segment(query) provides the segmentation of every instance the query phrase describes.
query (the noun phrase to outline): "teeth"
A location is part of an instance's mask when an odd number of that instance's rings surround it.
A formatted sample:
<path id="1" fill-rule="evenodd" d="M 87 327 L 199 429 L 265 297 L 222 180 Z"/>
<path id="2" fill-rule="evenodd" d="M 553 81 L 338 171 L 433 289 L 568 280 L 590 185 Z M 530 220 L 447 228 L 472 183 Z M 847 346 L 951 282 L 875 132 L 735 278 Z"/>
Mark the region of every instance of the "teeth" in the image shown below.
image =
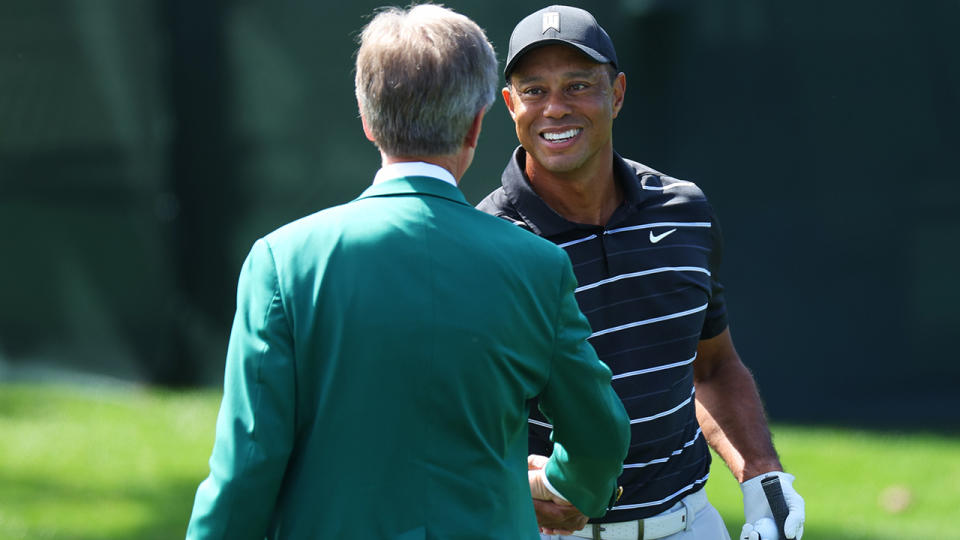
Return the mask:
<path id="1" fill-rule="evenodd" d="M 577 135 L 581 130 L 578 128 L 575 128 L 559 133 L 554 133 L 546 132 L 541 135 L 549 141 L 559 141 L 568 139 L 573 137 Z"/>

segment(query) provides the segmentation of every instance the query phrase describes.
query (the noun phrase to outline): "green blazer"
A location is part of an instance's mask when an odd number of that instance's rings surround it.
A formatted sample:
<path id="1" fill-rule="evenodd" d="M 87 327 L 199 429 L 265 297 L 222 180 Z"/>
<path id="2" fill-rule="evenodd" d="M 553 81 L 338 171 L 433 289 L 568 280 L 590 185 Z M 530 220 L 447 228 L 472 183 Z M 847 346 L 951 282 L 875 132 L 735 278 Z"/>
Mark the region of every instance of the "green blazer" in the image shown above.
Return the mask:
<path id="1" fill-rule="evenodd" d="M 567 256 L 552 243 L 470 206 L 456 187 L 431 177 L 405 177 L 373 185 L 355 200 L 290 223 L 256 242 L 240 272 L 236 313 L 226 358 L 224 389 L 208 476 L 197 491 L 187 537 L 226 539 L 368 539 L 537 539 L 538 533 L 526 473 L 528 400 L 536 396 L 554 427 L 555 450 L 545 472 L 552 485 L 589 516 L 604 514 L 629 442 L 629 421 L 610 384 L 610 372 L 586 341 L 591 331 L 574 298 L 575 279 Z"/>

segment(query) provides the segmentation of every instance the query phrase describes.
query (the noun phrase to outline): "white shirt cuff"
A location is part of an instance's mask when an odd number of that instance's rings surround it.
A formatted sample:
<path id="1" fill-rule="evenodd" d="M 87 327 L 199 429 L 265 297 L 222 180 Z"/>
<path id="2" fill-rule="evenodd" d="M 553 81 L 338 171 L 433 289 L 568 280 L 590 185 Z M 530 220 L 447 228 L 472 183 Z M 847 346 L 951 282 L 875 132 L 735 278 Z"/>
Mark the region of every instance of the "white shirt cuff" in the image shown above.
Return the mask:
<path id="1" fill-rule="evenodd" d="M 561 499 L 569 504 L 569 500 L 564 496 L 556 489 L 552 485 L 549 481 L 544 470 L 543 473 L 543 483 L 546 488 L 553 494 Z"/>

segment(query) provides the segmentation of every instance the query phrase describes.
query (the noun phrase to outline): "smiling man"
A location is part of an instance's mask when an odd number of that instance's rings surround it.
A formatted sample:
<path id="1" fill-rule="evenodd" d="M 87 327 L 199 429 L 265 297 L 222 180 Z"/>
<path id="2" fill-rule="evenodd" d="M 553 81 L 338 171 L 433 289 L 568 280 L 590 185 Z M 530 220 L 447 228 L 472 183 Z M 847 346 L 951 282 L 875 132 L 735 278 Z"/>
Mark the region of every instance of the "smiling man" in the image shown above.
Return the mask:
<path id="1" fill-rule="evenodd" d="M 805 503 L 792 487 L 793 476 L 784 473 L 771 439 L 755 382 L 735 350 L 728 327 L 723 289 L 716 277 L 721 254 L 721 236 L 714 213 L 701 190 L 693 183 L 672 178 L 639 163 L 622 158 L 613 149 L 612 126 L 624 103 L 627 77 L 619 71 L 612 41 L 588 11 L 565 6 L 551 6 L 529 15 L 516 26 L 510 40 L 502 94 L 514 122 L 520 144 L 502 175 L 502 185 L 477 206 L 561 245 L 573 263 L 578 282 L 577 301 L 592 326 L 591 344 L 613 371 L 614 386 L 631 419 L 631 445 L 620 480 L 625 492 L 606 516 L 584 529 L 586 518 L 565 507 L 535 501 L 543 538 L 572 533 L 575 537 L 614 539 L 718 540 L 728 537 L 724 523 L 703 492 L 711 464 L 708 445 L 714 448 L 742 484 L 746 522 L 741 537 L 748 540 L 802 537 Z M 544 418 L 531 415 L 529 441 L 532 466 L 545 462 L 552 425 Z M 789 512 L 783 532 L 777 533 L 761 483 L 767 477 L 779 482 Z"/>

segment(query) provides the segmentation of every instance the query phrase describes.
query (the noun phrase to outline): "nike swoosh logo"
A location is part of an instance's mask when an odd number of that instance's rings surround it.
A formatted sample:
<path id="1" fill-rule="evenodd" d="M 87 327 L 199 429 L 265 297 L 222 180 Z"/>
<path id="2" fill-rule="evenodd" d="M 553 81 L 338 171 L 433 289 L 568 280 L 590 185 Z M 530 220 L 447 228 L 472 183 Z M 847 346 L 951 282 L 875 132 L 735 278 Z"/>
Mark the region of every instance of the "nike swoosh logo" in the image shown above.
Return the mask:
<path id="1" fill-rule="evenodd" d="M 652 229 L 649 234 L 649 239 L 651 243 L 655 244 L 659 242 L 677 230 L 676 228 L 667 231 L 659 235 L 654 235 Z"/>

